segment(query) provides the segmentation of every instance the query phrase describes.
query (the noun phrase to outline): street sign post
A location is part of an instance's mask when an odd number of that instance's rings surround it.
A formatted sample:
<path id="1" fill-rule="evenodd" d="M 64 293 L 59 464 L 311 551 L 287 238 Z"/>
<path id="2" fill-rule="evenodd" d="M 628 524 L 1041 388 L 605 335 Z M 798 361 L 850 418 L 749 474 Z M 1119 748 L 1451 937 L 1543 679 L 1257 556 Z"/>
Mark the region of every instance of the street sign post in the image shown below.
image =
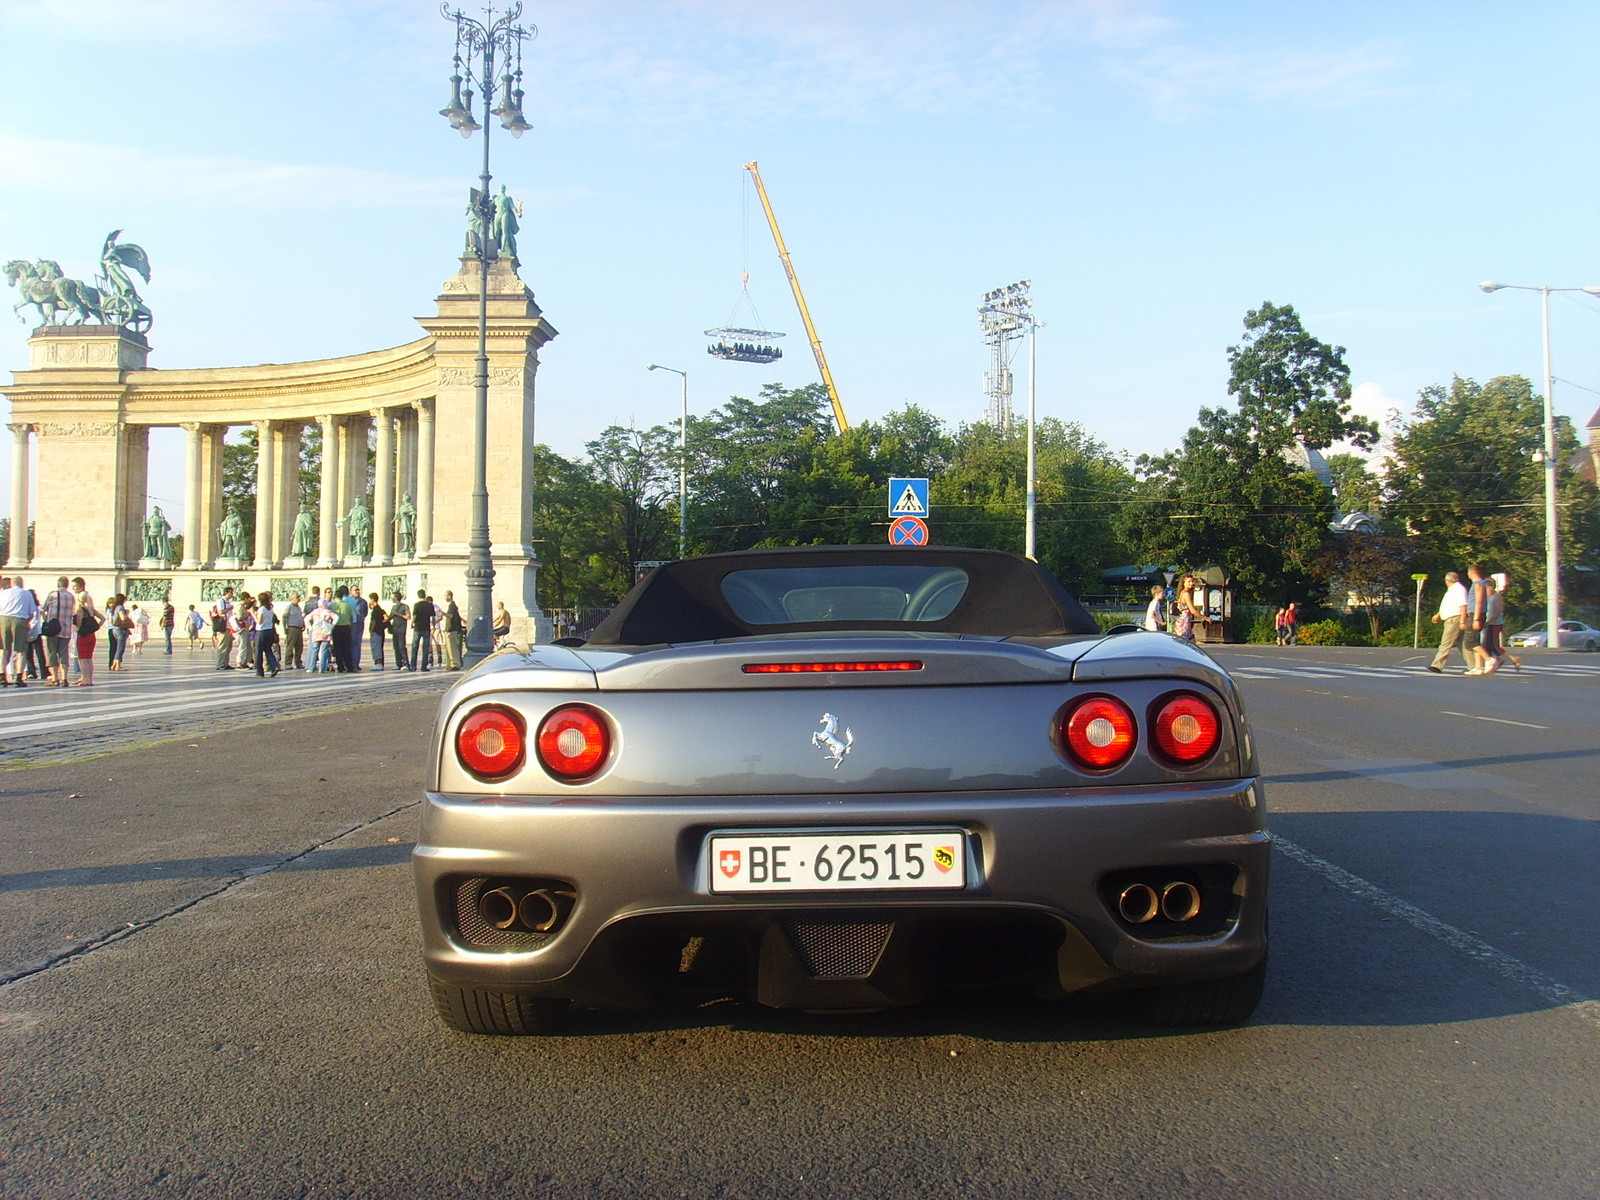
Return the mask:
<path id="1" fill-rule="evenodd" d="M 907 478 L 891 477 L 889 481 L 888 502 L 888 514 L 891 519 L 904 516 L 927 518 L 929 514 L 929 480 L 925 478 Z"/>
<path id="2" fill-rule="evenodd" d="M 1429 577 L 1426 573 L 1411 575 L 1416 584 L 1415 620 L 1414 625 L 1414 649 L 1420 648 L 1420 620 L 1421 602 L 1423 586 Z"/>
<path id="3" fill-rule="evenodd" d="M 890 524 L 888 537 L 889 543 L 893 546 L 904 546 L 921 547 L 928 545 L 929 533 L 927 525 L 919 516 L 899 516 Z"/>

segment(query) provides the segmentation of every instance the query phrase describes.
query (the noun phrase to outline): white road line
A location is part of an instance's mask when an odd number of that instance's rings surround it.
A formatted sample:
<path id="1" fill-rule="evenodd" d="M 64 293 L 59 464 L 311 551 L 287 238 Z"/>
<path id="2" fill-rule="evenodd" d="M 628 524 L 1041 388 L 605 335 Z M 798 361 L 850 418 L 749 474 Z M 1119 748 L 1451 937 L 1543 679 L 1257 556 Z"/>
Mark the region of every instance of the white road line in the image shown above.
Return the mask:
<path id="1" fill-rule="evenodd" d="M 60 711 L 30 713 L 31 720 L 7 721 L 3 732 L 10 736 L 23 736 L 37 732 L 59 732 L 99 723 L 111 726 L 152 716 L 224 707 L 214 694 L 200 697 L 185 695 L 164 704 L 141 703 L 136 706 L 124 704 L 120 713 L 82 713 L 73 706 L 64 713 Z M 347 682 L 341 685 L 313 683 L 265 688 L 250 700 L 266 702 L 305 698 L 320 692 L 332 696 L 337 692 L 347 694 L 350 687 L 365 690 L 384 686 L 383 681 Z M 228 689 L 234 697 L 241 698 L 238 693 Z"/>
<path id="2" fill-rule="evenodd" d="M 1588 1023 L 1600 1028 L 1600 1003 L 1492 946 L 1473 935 L 1433 916 L 1424 910 L 1281 837 L 1274 836 L 1276 849 L 1345 891 L 1376 906 L 1513 982 L 1528 989 L 1553 1006 L 1568 1007 Z"/>
<path id="3" fill-rule="evenodd" d="M 1453 710 L 1440 710 L 1443 715 L 1451 715 L 1484 721 L 1542 730 L 1547 730 L 1552 727 L 1544 725 L 1523 722 L 1452 711 Z"/>

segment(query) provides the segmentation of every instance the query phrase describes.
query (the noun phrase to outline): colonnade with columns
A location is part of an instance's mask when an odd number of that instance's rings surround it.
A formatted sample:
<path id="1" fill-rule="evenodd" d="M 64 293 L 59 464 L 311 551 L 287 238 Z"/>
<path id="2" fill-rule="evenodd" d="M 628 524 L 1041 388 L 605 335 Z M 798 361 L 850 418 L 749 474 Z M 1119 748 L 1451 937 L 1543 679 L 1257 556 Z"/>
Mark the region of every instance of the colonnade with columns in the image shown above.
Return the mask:
<path id="1" fill-rule="evenodd" d="M 405 345 L 332 359 L 235 367 L 150 369 L 145 335 L 103 325 L 40 326 L 29 337 L 29 364 L 1 388 L 11 403 L 13 444 L 11 566 L 38 574 L 82 573 L 99 595 L 122 590 L 139 599 L 205 602 L 228 586 L 250 590 L 343 586 L 391 594 L 397 587 L 466 594 L 472 515 L 479 263 L 465 257 L 436 297 L 437 313 L 417 319 L 424 336 Z M 494 600 L 509 611 L 515 641 L 549 636 L 549 623 L 538 606 L 532 468 L 537 353 L 555 334 L 509 260 L 492 264 L 488 280 L 488 493 Z M 224 450 L 229 432 L 247 425 L 255 429 L 253 538 L 222 552 Z M 144 554 L 142 526 L 154 497 L 182 497 L 184 512 L 163 514 L 182 527 L 182 560 L 172 564 Z M 184 430 L 183 465 L 150 477 L 150 429 Z M 301 509 L 301 450 L 307 438 L 321 435 L 320 506 Z M 372 540 L 359 557 L 352 553 L 350 514 L 359 497 L 371 516 Z M 415 513 L 409 552 L 400 543 L 397 519 L 408 496 Z M 37 519 L 29 561 L 30 490 L 37 495 Z"/>

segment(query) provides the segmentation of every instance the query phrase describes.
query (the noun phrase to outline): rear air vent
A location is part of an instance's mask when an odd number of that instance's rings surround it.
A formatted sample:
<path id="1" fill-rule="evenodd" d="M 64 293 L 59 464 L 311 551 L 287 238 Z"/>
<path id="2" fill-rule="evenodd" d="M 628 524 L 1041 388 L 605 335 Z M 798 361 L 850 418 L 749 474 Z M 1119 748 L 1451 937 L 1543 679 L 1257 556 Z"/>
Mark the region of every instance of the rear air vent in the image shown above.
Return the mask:
<path id="1" fill-rule="evenodd" d="M 784 923 L 786 931 L 807 972 L 815 979 L 865 979 L 871 975 L 894 927 L 894 922 L 871 923 L 807 922 L 789 921 Z"/>

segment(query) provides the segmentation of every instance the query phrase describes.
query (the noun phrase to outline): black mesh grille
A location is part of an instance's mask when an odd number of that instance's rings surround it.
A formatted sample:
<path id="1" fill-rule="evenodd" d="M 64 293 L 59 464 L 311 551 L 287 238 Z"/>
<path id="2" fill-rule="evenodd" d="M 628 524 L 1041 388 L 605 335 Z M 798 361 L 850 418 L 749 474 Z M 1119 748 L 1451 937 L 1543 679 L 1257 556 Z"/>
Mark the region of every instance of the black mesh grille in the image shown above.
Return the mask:
<path id="1" fill-rule="evenodd" d="M 784 924 L 790 940 L 810 976 L 821 979 L 862 979 L 870 976 L 894 927 L 893 922 L 873 923 L 826 923 L 790 921 Z"/>
<path id="2" fill-rule="evenodd" d="M 455 915 L 457 930 L 462 942 L 471 948 L 519 951 L 536 949 L 550 940 L 551 934 L 494 928 L 483 920 L 478 908 L 478 899 L 488 879 L 481 877 L 468 877 L 457 886 L 455 901 Z"/>

